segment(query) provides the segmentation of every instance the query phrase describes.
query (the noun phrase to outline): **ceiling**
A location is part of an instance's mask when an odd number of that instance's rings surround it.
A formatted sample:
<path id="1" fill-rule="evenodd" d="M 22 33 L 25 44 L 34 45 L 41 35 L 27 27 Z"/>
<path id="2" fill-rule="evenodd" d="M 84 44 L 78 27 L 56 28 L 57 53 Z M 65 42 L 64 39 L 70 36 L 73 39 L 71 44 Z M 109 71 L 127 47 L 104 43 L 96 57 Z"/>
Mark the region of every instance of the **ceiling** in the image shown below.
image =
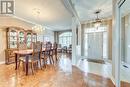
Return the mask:
<path id="1" fill-rule="evenodd" d="M 62 3 L 61 0 L 53 0 L 55 1 L 51 0 L 15 0 L 15 16 L 19 17 L 32 22 L 38 24 L 40 24 L 47 27 L 47 28 L 55 30 L 70 29 L 71 24 L 71 20 L 72 16 L 67 10 Z M 38 13 L 39 12 L 41 13 Z"/>
<path id="2" fill-rule="evenodd" d="M 99 15 L 100 18 L 104 18 L 111 17 L 112 13 L 112 0 L 72 0 L 73 3 L 78 15 L 81 22 L 83 22 L 87 20 L 92 20 L 96 18 L 96 15 L 94 13 L 95 11 L 100 10 L 101 10 L 101 13 Z"/>
<path id="3" fill-rule="evenodd" d="M 130 0 L 126 0 L 122 5 L 121 8 L 121 15 L 124 16 L 130 14 L 130 4 L 129 6 Z"/>
<path id="4" fill-rule="evenodd" d="M 63 30 L 71 29 L 71 25 L 72 21 L 71 22 L 72 16 L 71 12 L 67 10 L 67 8 L 63 5 L 62 0 L 15 0 L 15 16 L 16 16 L 25 20 L 30 21 L 37 24 L 40 24 L 54 31 Z M 79 19 L 81 22 L 83 21 L 95 19 L 96 15 L 95 17 L 94 13 L 97 9 L 101 9 L 102 11 L 100 16 L 98 17 L 107 18 L 105 17 L 110 17 L 112 13 L 112 0 L 72 0 L 72 2 L 78 15 Z"/>

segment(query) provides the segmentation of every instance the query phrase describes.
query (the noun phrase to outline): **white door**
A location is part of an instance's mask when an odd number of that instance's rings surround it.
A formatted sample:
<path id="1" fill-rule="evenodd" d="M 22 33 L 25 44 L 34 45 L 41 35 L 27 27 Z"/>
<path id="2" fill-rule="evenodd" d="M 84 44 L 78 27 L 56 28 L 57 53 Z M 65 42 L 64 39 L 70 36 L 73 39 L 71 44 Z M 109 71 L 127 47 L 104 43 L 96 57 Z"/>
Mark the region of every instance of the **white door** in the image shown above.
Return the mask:
<path id="1" fill-rule="evenodd" d="M 103 32 L 96 32 L 94 33 L 90 33 L 86 34 L 88 35 L 88 58 L 93 59 L 102 59 L 103 55 Z"/>

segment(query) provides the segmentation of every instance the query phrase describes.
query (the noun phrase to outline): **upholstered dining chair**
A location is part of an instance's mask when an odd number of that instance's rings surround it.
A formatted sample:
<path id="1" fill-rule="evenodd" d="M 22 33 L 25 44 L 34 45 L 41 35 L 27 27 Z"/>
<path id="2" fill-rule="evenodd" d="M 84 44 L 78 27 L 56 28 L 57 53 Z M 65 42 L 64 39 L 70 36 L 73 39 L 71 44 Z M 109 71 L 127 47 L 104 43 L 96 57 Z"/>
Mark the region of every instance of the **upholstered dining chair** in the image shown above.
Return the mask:
<path id="1" fill-rule="evenodd" d="M 40 44 L 33 43 L 33 51 L 32 55 L 29 56 L 29 61 L 28 62 L 31 66 L 32 73 L 34 74 L 34 64 L 37 65 L 38 68 L 39 55 L 40 50 L 41 52 L 41 44 L 39 43 Z M 22 61 L 24 64 L 26 62 L 25 58 L 20 58 L 20 63 Z M 36 67 L 36 66 L 35 65 L 35 67 Z"/>
<path id="2" fill-rule="evenodd" d="M 58 46 L 56 42 L 54 42 L 53 47 L 53 53 L 57 62 L 58 59 L 57 56 L 57 46 Z"/>
<path id="3" fill-rule="evenodd" d="M 27 48 L 27 47 L 25 43 L 24 42 L 19 44 L 19 48 L 17 49 L 22 50 L 28 49 Z"/>
<path id="4" fill-rule="evenodd" d="M 42 65 L 46 66 L 45 67 L 46 69 L 47 65 L 47 61 L 49 56 L 48 55 L 48 51 L 46 49 L 46 43 L 43 42 L 42 44 L 42 48 L 40 54 L 40 65 L 42 70 Z"/>
<path id="5" fill-rule="evenodd" d="M 48 58 L 49 60 L 51 65 L 53 60 L 53 64 L 54 63 L 53 59 L 53 55 L 52 44 L 49 42 L 45 43 L 47 44 L 42 43 L 42 50 L 44 50 L 44 52 L 41 52 L 40 63 L 41 67 L 42 65 L 43 62 L 46 69 L 47 63 Z M 41 68 L 41 69 L 42 69 L 43 68 Z"/>
<path id="6" fill-rule="evenodd" d="M 18 49 L 19 50 L 26 50 L 27 48 L 26 44 L 23 42 L 24 43 L 20 43 Z M 21 59 L 24 59 L 26 57 L 24 56 L 18 55 L 19 60 L 18 67 L 20 66 Z M 24 63 L 23 66 L 24 68 Z"/>
<path id="7" fill-rule="evenodd" d="M 47 42 L 46 45 L 46 50 L 48 53 L 49 58 L 50 62 L 50 64 L 54 64 L 53 55 L 52 43 L 51 42 Z"/>

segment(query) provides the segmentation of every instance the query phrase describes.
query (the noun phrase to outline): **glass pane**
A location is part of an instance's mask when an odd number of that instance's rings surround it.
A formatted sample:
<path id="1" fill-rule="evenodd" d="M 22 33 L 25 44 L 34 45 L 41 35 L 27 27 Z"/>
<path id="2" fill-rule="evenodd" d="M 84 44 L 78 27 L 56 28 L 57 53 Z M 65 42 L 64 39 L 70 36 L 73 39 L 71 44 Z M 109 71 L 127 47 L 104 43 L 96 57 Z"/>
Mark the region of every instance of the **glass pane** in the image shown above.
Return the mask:
<path id="1" fill-rule="evenodd" d="M 9 36 L 8 39 L 9 37 L 9 42 L 8 46 L 11 48 L 17 48 L 17 32 L 13 30 L 14 31 L 9 32 Z"/>
<path id="2" fill-rule="evenodd" d="M 36 42 L 37 38 L 37 35 L 33 35 L 32 40 L 32 42 Z"/>
<path id="3" fill-rule="evenodd" d="M 24 33 L 23 32 L 19 32 L 19 43 L 24 43 L 25 38 L 24 37 Z"/>
<path id="4" fill-rule="evenodd" d="M 31 33 L 27 33 L 27 48 L 31 48 Z"/>
<path id="5" fill-rule="evenodd" d="M 62 47 L 65 46 L 69 47 L 70 43 L 71 45 L 72 32 L 66 32 L 59 35 L 59 45 L 60 43 Z"/>

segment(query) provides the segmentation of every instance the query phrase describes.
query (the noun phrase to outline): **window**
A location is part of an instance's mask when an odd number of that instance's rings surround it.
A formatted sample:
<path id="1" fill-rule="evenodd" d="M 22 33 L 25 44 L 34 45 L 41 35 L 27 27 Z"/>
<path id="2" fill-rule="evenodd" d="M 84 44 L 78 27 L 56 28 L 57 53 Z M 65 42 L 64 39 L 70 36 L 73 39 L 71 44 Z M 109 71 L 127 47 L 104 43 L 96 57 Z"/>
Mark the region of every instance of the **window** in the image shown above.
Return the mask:
<path id="1" fill-rule="evenodd" d="M 73 43 L 71 42 L 72 36 L 72 32 L 66 32 L 59 35 L 59 45 L 60 43 L 62 47 L 65 46 L 69 47 L 69 45 Z"/>
<path id="2" fill-rule="evenodd" d="M 44 42 L 46 42 L 50 41 L 50 37 L 48 36 L 43 36 Z"/>

